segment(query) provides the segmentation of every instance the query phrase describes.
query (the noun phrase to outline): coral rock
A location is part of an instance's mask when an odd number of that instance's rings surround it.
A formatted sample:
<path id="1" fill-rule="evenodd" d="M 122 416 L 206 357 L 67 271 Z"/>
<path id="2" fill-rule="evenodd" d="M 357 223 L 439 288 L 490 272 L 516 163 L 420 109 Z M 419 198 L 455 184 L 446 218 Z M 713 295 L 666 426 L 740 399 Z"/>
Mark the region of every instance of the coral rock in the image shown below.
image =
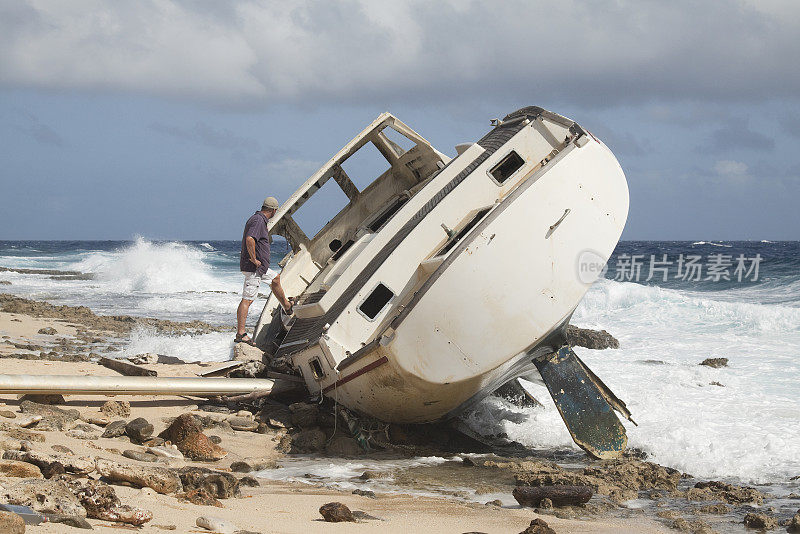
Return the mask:
<path id="1" fill-rule="evenodd" d="M 319 512 L 326 522 L 355 522 L 355 517 L 349 508 L 341 502 L 332 502 L 323 505 L 320 507 Z"/>

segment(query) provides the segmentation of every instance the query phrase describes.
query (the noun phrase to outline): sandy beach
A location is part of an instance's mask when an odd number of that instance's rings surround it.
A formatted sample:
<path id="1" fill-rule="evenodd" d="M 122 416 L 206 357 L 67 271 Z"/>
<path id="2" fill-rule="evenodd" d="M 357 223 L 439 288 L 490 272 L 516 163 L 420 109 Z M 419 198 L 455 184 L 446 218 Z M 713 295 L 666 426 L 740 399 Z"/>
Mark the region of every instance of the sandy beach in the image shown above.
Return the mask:
<path id="1" fill-rule="evenodd" d="M 663 532 L 666 528 L 649 518 L 596 518 L 590 521 L 562 519 L 517 506 L 491 506 L 462 500 L 404 494 L 401 488 L 394 494 L 358 495 L 313 484 L 290 483 L 259 478 L 257 487 L 240 485 L 240 496 L 220 500 L 221 507 L 192 504 L 171 494 L 162 494 L 109 480 L 121 503 L 152 511 L 152 519 L 139 528 L 141 532 L 188 532 L 205 531 L 195 524 L 199 516 L 211 516 L 229 521 L 239 529 L 256 532 L 466 532 L 515 533 L 524 531 L 535 517 L 542 518 L 558 533 L 598 532 Z M 122 465 L 155 465 L 172 469 L 196 466 L 229 473 L 234 462 L 255 458 L 272 465 L 285 456 L 279 445 L 288 430 L 272 428 L 258 432 L 232 430 L 229 424 L 205 430 L 208 435 L 218 435 L 227 456 L 217 462 L 194 462 L 187 459 L 161 459 L 151 464 L 121 456 L 125 450 L 146 451 L 146 446 L 134 443 L 126 436 L 107 438 L 60 430 L 37 430 L 38 423 L 24 430 L 16 425 L 28 420 L 30 413 L 22 413 L 21 400 L 15 395 L 0 396 L 0 435 L 22 437 L 22 447 L 54 459 L 64 455 L 92 462 L 103 459 Z M 0 312 L 0 359 L 4 374 L 52 374 L 113 376 L 117 373 L 92 361 L 59 361 L 55 359 L 24 359 L 36 354 L 36 349 L 85 343 L 87 349 L 94 342 L 112 342 L 119 333 L 53 317 L 34 317 L 21 313 Z M 210 413 L 197 409 L 204 401 L 196 398 L 139 396 L 113 399 L 130 402 L 129 420 L 141 417 L 153 424 L 153 437 L 163 431 L 174 418 L 186 413 L 215 417 L 220 422 L 234 415 Z M 95 423 L 103 423 L 112 418 L 100 411 L 107 397 L 70 396 L 53 408 L 78 411 L 80 415 L 71 425 L 88 430 Z M 324 523 L 318 509 L 327 502 L 341 502 L 376 519 L 363 519 L 356 523 Z M 210 364 L 169 365 L 156 363 L 144 366 L 163 376 L 192 376 L 209 368 Z M 56 523 L 46 523 L 27 527 L 31 532 L 74 532 L 76 528 Z M 124 524 L 89 518 L 88 523 L 99 532 L 117 532 Z M 84 474 L 66 473 L 53 477 L 68 480 L 98 479 L 100 475 L 94 471 Z M 13 489 L 19 478 L 3 477 L 0 481 L 3 490 Z M 6 440 L 5 447 L 20 440 Z"/>

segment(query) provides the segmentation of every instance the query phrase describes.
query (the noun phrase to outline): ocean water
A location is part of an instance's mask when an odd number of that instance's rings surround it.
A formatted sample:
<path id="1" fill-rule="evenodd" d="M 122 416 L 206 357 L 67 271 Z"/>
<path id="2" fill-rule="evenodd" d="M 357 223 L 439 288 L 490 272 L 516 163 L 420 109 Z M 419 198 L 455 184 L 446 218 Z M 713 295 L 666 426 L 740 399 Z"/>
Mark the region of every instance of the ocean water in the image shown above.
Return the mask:
<path id="1" fill-rule="evenodd" d="M 800 242 L 696 242 L 622 242 L 618 246 L 603 277 L 591 287 L 571 321 L 578 326 L 607 330 L 620 340 L 620 349 L 598 351 L 576 348 L 581 358 L 628 404 L 639 427 L 626 422 L 630 446 L 644 450 L 652 460 L 701 477 L 725 478 L 741 482 L 779 484 L 788 491 L 799 484 L 788 480 L 800 474 Z M 239 241 L 155 242 L 142 238 L 127 242 L 0 242 L 1 267 L 70 270 L 93 274 L 91 280 L 58 280 L 42 275 L 0 272 L 0 280 L 10 280 L 0 291 L 60 304 L 87 305 L 99 314 L 126 314 L 182 320 L 197 319 L 220 325 L 233 325 L 242 282 L 238 267 Z M 491 396 L 463 418 L 473 429 L 484 434 L 504 433 L 529 447 L 577 451 L 545 390 L 536 384 L 526 384 L 545 408 L 521 409 Z M 233 335 L 224 333 L 172 337 L 141 330 L 133 332 L 124 349 L 125 353 L 157 352 L 192 360 L 228 360 Z M 698 365 L 703 359 L 716 357 L 729 358 L 729 366 L 718 369 Z M 701 268 L 700 279 L 685 276 L 690 255 Z M 287 252 L 284 241 L 273 244 L 273 265 Z M 255 323 L 264 301 L 257 301 L 251 308 L 250 322 Z M 661 262 L 667 254 L 648 281 L 651 258 Z M 757 281 L 751 268 L 755 257 L 760 257 Z M 641 266 L 638 282 L 632 266 Z M 739 255 L 744 269 L 736 272 Z"/>

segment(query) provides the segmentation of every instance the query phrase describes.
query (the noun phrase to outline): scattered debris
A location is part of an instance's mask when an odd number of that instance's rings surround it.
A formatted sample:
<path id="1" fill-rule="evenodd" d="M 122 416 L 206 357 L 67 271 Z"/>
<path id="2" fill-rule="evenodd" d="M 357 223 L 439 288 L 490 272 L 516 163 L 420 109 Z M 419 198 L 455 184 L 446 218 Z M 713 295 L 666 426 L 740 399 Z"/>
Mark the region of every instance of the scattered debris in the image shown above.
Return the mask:
<path id="1" fill-rule="evenodd" d="M 145 462 L 156 462 L 160 459 L 156 455 L 145 452 L 134 450 L 125 450 L 122 454 L 124 457 L 138 461 Z"/>
<path id="2" fill-rule="evenodd" d="M 202 516 L 197 518 L 196 525 L 219 534 L 233 534 L 239 530 L 235 524 L 220 518 L 209 516 Z"/>
<path id="3" fill-rule="evenodd" d="M 101 357 L 98 362 L 100 365 L 118 372 L 123 375 L 128 376 L 157 376 L 157 372 L 153 370 L 147 369 L 122 360 L 118 360 L 105 357 Z"/>
<path id="4" fill-rule="evenodd" d="M 150 511 L 122 504 L 111 486 L 98 481 L 88 480 L 84 481 L 76 481 L 71 484 L 72 490 L 86 511 L 87 517 L 129 524 L 139 526 L 151 520 L 154 515 Z"/>

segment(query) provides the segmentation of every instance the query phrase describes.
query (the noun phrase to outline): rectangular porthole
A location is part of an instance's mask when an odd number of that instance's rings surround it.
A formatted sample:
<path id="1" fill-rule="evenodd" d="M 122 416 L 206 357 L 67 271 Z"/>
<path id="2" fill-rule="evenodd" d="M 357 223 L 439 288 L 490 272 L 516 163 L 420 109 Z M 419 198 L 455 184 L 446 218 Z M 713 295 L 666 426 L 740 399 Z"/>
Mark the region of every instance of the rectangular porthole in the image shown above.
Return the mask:
<path id="1" fill-rule="evenodd" d="M 325 375 L 320 362 L 318 358 L 315 358 L 309 361 L 309 366 L 311 370 L 312 374 L 316 380 L 321 380 Z"/>
<path id="2" fill-rule="evenodd" d="M 519 154 L 514 151 L 512 151 L 507 155 L 496 165 L 492 168 L 489 172 L 493 179 L 500 184 L 504 183 L 505 181 L 524 165 L 525 161 Z"/>
<path id="3" fill-rule="evenodd" d="M 394 296 L 393 292 L 383 284 L 379 283 L 377 286 L 358 308 L 361 313 L 370 320 L 374 320 L 377 315 L 378 315 Z"/>

